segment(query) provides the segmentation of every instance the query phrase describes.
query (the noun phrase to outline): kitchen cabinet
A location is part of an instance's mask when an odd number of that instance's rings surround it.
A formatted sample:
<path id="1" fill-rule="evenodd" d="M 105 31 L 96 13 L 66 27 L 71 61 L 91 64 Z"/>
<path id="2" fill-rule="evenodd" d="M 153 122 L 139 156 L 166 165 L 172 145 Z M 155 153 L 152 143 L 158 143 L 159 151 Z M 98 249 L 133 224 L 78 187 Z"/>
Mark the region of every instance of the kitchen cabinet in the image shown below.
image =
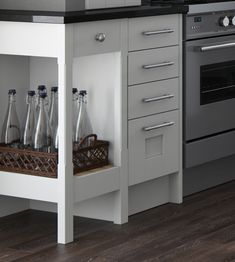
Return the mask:
<path id="1" fill-rule="evenodd" d="M 182 172 L 180 152 L 181 134 L 180 128 L 181 122 L 181 105 L 182 101 L 181 72 L 181 43 L 179 34 L 180 30 L 180 17 L 176 15 L 136 19 L 129 19 L 129 47 L 128 60 L 129 120 L 128 124 L 129 174 L 129 185 L 133 185 L 166 175 Z M 178 175 L 178 179 L 181 180 L 181 175 Z"/>
<path id="2" fill-rule="evenodd" d="M 136 6 L 141 5 L 141 0 L 78 0 L 80 1 L 72 0 L 61 0 L 56 2 L 53 0 L 43 1 L 40 3 L 36 2 L 38 1 L 21 0 L 17 1 L 13 0 L 2 0 L 0 4 L 0 9 L 15 10 L 26 10 L 33 11 L 31 10 L 48 11 L 55 11 L 60 12 L 73 11 L 77 11 L 87 9 L 98 9 L 127 6 Z"/>
<path id="3" fill-rule="evenodd" d="M 150 208 L 147 192 L 142 196 L 146 205 L 139 206 L 133 195 L 149 187 L 149 195 L 154 188 L 146 184 L 142 187 L 143 182 L 149 181 L 164 189 L 164 195 L 157 195 L 151 202 L 152 207 L 167 202 L 182 203 L 182 129 L 182 77 L 181 61 L 182 17 L 178 14 L 144 19 L 140 18 L 66 24 L 56 24 L 13 22 L 0 22 L 0 57 L 10 63 L 2 75 L 1 96 L 1 105 L 6 106 L 5 96 L 11 84 L 18 85 L 19 105 L 24 103 L 24 92 L 41 83 L 49 85 L 58 84 L 59 88 L 59 141 L 58 178 L 54 179 L 39 177 L 16 173 L 0 172 L 0 195 L 30 200 L 25 206 L 42 210 L 54 211 L 58 213 L 58 242 L 63 244 L 73 241 L 73 216 L 76 215 L 113 221 L 118 224 L 126 223 L 130 214 Z M 72 151 L 72 108 L 72 87 L 87 89 L 90 98 L 88 110 L 93 124 L 93 128 L 100 138 L 110 141 L 110 166 L 73 176 Z M 149 31 L 171 29 L 168 33 L 163 32 L 143 39 L 142 28 Z M 161 65 L 155 68 L 144 69 L 143 65 L 160 64 L 170 61 L 171 65 Z M 135 206 L 128 207 L 130 195 Z M 24 109 L 18 106 L 19 115 L 22 116 Z M 8 63 L 1 63 L 0 68 L 4 69 Z M 146 129 L 154 125 L 153 131 Z M 154 101 L 143 102 L 146 98 Z M 4 119 L 0 115 L 0 123 Z"/>

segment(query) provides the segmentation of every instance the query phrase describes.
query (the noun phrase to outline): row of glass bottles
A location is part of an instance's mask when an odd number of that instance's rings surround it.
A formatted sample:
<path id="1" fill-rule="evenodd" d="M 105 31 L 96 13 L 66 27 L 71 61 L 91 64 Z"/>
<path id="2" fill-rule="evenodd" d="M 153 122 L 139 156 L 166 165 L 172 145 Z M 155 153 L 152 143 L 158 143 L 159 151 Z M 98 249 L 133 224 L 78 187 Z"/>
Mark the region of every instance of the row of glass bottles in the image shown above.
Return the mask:
<path id="1" fill-rule="evenodd" d="M 26 116 L 24 122 L 22 132 L 21 131 L 16 109 L 16 90 L 9 90 L 9 99 L 8 108 L 2 130 L 2 142 L 13 147 L 23 146 L 25 148 L 32 148 L 36 150 L 49 152 L 58 149 L 58 87 L 51 87 L 51 97 L 49 109 L 48 110 L 49 101 L 47 95 L 47 91 L 45 86 L 38 86 L 38 94 L 34 91 L 28 91 L 26 102 L 27 106 Z M 86 107 L 87 103 L 87 92 L 83 90 L 79 92 L 75 87 L 73 90 L 73 141 L 79 143 L 88 135 L 93 133 L 91 123 L 88 116 Z"/>

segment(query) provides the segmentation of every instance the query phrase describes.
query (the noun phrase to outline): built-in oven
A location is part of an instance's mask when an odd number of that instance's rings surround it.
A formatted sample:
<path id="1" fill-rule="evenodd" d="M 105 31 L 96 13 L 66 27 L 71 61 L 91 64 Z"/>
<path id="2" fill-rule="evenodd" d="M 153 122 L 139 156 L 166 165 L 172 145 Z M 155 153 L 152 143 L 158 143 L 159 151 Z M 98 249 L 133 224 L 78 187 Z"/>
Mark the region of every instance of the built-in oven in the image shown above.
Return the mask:
<path id="1" fill-rule="evenodd" d="M 214 134 L 235 128 L 235 36 L 228 36 L 226 37 L 191 41 L 186 43 L 186 50 L 187 54 L 185 64 L 187 72 L 186 78 L 185 101 L 186 111 L 185 128 L 185 137 L 187 141 L 198 139 Z"/>
<path id="2" fill-rule="evenodd" d="M 185 57 L 184 64 L 185 71 L 184 86 L 184 166 L 188 168 L 230 155 L 235 153 L 235 17 L 235 11 L 231 10 L 222 12 L 211 12 L 200 14 L 189 14 L 186 18 L 186 22 L 185 26 L 186 32 L 186 40 L 184 44 L 184 53 Z"/>

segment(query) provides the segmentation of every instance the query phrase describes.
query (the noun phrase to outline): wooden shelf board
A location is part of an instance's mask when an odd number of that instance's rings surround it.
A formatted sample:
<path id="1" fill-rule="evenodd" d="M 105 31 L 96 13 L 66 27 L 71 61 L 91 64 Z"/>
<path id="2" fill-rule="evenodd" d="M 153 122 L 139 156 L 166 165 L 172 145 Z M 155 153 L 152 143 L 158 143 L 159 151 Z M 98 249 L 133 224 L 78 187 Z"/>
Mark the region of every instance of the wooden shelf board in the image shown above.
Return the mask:
<path id="1" fill-rule="evenodd" d="M 103 167 L 90 170 L 79 173 L 74 174 L 74 176 L 83 176 L 87 175 L 101 172 L 114 167 L 114 166 L 110 164 L 111 165 L 107 165 Z"/>

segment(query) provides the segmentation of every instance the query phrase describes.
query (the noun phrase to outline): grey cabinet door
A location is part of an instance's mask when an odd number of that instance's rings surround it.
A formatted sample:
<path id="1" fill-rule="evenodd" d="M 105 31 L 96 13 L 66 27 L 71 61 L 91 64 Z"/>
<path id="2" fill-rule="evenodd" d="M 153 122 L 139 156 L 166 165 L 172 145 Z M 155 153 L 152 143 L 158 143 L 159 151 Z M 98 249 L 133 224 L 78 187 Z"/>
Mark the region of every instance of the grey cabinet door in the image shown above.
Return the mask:
<path id="1" fill-rule="evenodd" d="M 169 112 L 151 116 L 129 121 L 129 137 L 128 141 L 129 153 L 129 185 L 133 185 L 156 178 L 176 172 L 179 170 L 179 127 L 178 123 L 179 119 L 179 111 L 172 111 Z"/>

